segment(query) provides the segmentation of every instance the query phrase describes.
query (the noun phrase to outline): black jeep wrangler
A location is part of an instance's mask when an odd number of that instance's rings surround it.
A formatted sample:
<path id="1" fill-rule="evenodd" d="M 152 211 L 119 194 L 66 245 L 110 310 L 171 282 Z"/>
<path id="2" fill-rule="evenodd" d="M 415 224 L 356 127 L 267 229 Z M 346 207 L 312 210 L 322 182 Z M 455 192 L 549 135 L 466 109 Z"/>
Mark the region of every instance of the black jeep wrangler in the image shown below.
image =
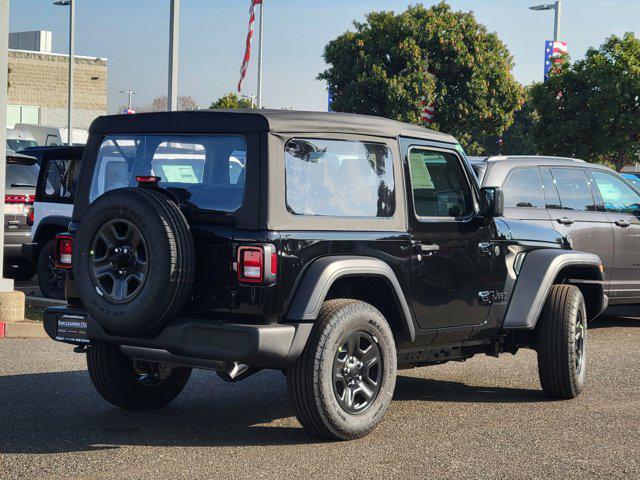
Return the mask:
<path id="1" fill-rule="evenodd" d="M 67 306 L 47 309 L 44 326 L 52 339 L 77 345 L 76 351 L 86 352 L 90 377 L 99 393 L 110 403 L 129 409 L 159 408 L 174 399 L 184 387 L 193 367 L 214 370 L 227 381 L 237 381 L 265 368 L 285 371 L 292 407 L 303 426 L 323 438 L 350 439 L 368 434 L 382 419 L 392 399 L 397 369 L 461 361 L 480 353 L 495 356 L 525 347 L 537 350 L 541 385 L 548 397 L 569 399 L 579 395 L 585 383 L 587 321 L 601 313 L 608 301 L 602 290 L 603 271 L 598 256 L 570 250 L 570 242 L 550 229 L 502 219 L 502 195 L 499 188 L 480 189 L 458 143 L 451 136 L 395 121 L 357 115 L 274 111 L 198 111 L 100 117 L 92 125 L 83 160 L 69 233 L 57 237 L 57 265 L 70 269 L 66 284 Z"/>

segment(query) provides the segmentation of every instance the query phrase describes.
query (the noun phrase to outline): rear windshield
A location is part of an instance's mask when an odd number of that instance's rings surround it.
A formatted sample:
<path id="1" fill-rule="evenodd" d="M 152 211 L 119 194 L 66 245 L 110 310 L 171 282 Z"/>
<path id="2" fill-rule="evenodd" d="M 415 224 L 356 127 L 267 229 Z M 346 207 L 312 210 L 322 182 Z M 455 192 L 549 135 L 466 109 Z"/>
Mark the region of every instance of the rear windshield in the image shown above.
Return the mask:
<path id="1" fill-rule="evenodd" d="M 25 149 L 30 147 L 34 147 L 39 146 L 35 140 L 17 139 L 7 139 L 6 141 L 7 147 L 15 152 L 19 152 Z"/>
<path id="2" fill-rule="evenodd" d="M 241 136 L 201 135 L 114 135 L 105 137 L 100 147 L 94 171 L 90 196 L 90 202 L 109 190 L 136 185 L 136 176 L 151 175 L 160 177 L 160 185 L 175 194 L 183 205 L 197 209 L 230 212 L 235 211 L 241 206 L 244 194 L 246 157 L 246 140 Z"/>
<path id="3" fill-rule="evenodd" d="M 13 164 L 8 162 L 6 170 L 6 188 L 35 188 L 37 181 L 39 170 L 38 164 L 31 165 Z"/>

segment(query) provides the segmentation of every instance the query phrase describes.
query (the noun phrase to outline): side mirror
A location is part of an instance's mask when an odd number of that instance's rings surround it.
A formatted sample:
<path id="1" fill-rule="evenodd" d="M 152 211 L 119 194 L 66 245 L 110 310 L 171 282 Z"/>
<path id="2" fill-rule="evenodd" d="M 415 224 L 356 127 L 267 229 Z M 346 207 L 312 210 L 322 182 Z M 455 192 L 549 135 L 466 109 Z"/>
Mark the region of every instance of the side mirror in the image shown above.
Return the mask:
<path id="1" fill-rule="evenodd" d="M 480 215 L 491 218 L 503 216 L 504 212 L 504 201 L 502 189 L 498 187 L 484 187 L 480 189 Z"/>

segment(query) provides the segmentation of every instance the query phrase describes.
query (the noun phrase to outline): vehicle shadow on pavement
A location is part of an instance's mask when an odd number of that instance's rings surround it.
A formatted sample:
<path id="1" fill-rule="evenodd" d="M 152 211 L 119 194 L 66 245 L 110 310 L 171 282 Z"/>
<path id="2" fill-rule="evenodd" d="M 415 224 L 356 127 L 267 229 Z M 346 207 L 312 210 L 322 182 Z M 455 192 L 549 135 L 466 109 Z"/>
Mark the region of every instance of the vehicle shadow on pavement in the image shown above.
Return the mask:
<path id="1" fill-rule="evenodd" d="M 394 400 L 398 401 L 421 401 L 467 403 L 522 403 L 545 402 L 549 401 L 540 390 L 470 385 L 458 382 L 402 376 L 398 376 L 395 389 Z"/>
<path id="2" fill-rule="evenodd" d="M 605 313 L 589 323 L 589 328 L 611 328 L 615 327 L 622 328 L 640 328 L 640 309 L 637 307 L 633 307 L 612 307 L 604 312 Z"/>
<path id="3" fill-rule="evenodd" d="M 138 412 L 122 410 L 105 402 L 95 391 L 86 371 L 63 372 L 0 376 L 0 454 L 75 452 L 117 448 L 128 445 L 169 446 L 234 446 L 308 444 L 317 441 L 304 431 L 293 418 L 276 425 L 268 425 L 273 421 L 294 416 L 287 401 L 285 376 L 278 372 L 262 372 L 242 382 L 231 384 L 223 382 L 213 372 L 195 371 L 185 390 L 174 402 L 159 410 Z"/>

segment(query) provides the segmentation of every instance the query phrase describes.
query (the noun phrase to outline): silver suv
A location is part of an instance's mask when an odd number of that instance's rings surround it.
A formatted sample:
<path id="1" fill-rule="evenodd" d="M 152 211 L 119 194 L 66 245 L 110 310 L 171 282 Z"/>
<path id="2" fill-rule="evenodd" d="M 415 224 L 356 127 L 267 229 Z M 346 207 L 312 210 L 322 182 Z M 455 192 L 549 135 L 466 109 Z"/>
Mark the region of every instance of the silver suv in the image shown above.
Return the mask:
<path id="1" fill-rule="evenodd" d="M 640 303 L 640 192 L 619 174 L 609 168 L 577 159 L 533 156 L 496 156 L 485 158 L 470 156 L 469 160 L 482 186 L 502 187 L 504 195 L 504 213 L 505 217 L 552 227 L 561 234 L 569 237 L 574 249 L 597 254 L 603 262 L 606 274 L 605 289 L 611 304 L 627 304 Z"/>

